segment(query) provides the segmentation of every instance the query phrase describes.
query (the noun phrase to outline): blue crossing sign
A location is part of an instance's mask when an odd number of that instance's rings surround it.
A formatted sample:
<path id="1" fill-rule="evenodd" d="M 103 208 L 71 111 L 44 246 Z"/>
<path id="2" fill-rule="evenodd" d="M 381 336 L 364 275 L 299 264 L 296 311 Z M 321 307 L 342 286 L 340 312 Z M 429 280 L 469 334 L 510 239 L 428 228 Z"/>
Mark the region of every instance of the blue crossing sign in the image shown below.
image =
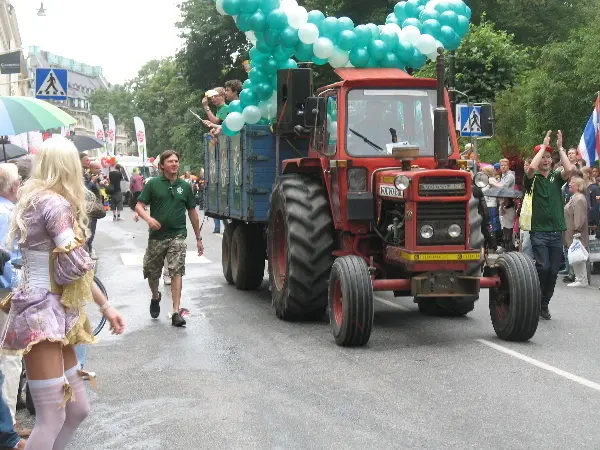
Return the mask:
<path id="1" fill-rule="evenodd" d="M 66 100 L 68 91 L 68 69 L 44 68 L 36 68 L 36 92 L 35 97 L 40 99 L 49 100 Z"/>
<path id="2" fill-rule="evenodd" d="M 462 137 L 480 137 L 484 136 L 484 132 L 482 128 L 481 111 L 481 106 L 464 104 L 460 104 L 456 106 L 457 112 L 457 128 Z"/>

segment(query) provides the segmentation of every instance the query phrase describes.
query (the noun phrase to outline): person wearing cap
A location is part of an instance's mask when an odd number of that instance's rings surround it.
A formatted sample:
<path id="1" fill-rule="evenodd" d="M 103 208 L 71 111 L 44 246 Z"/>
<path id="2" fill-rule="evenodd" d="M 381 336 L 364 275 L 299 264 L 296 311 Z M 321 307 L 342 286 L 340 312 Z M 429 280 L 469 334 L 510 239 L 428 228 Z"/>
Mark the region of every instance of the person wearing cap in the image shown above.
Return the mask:
<path id="1" fill-rule="evenodd" d="M 563 255 L 563 233 L 566 229 L 561 189 L 565 181 L 569 179 L 574 169 L 574 165 L 569 160 L 563 146 L 562 132 L 558 130 L 557 141 L 562 170 L 552 170 L 552 149 L 550 145 L 552 131 L 548 131 L 542 144 L 534 147 L 534 156 L 526 172 L 524 183 L 526 191 L 532 193 L 532 212 L 530 238 L 541 290 L 541 317 L 546 320 L 550 320 L 549 304 L 553 295 Z"/>
<path id="2" fill-rule="evenodd" d="M 204 120 L 203 122 L 207 127 L 212 128 L 216 126 L 221 125 L 227 116 L 228 110 L 225 99 L 225 90 L 221 87 L 217 87 L 206 92 L 202 101 L 202 105 L 205 112 L 207 114 L 208 120 Z M 217 109 L 214 115 L 209 106 L 209 99 Z"/>

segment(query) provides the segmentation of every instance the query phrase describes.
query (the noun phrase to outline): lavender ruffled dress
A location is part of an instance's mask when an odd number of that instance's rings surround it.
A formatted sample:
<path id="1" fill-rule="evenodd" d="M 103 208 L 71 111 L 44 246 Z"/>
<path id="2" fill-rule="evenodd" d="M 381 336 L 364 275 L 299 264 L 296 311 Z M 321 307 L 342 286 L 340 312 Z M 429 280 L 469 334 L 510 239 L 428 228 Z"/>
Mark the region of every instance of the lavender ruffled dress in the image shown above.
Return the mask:
<path id="1" fill-rule="evenodd" d="M 91 286 L 93 262 L 82 245 L 82 241 L 76 237 L 74 217 L 69 203 L 60 195 L 43 191 L 35 203 L 23 214 L 28 230 L 26 241 L 20 245 L 23 258 L 23 267 L 19 285 L 13 292 L 9 317 L 3 334 L 2 351 L 11 354 L 26 354 L 34 344 L 44 340 L 59 342 L 65 345 L 87 344 L 95 342 L 84 308 L 85 303 L 91 302 Z"/>

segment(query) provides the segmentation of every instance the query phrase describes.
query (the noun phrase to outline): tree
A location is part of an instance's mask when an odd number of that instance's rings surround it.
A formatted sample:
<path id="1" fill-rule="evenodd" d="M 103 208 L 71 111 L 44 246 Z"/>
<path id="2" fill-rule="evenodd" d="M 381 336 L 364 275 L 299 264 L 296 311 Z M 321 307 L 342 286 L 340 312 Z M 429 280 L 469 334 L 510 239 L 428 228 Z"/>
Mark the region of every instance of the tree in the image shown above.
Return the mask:
<path id="1" fill-rule="evenodd" d="M 133 95 L 127 86 L 115 85 L 108 89 L 100 89 L 96 90 L 90 95 L 89 100 L 91 107 L 91 113 L 100 117 L 101 121 L 108 117 L 109 113 L 113 114 L 116 123 L 124 125 L 129 139 L 134 140 L 135 134 L 133 120 L 133 111 L 132 107 Z"/>

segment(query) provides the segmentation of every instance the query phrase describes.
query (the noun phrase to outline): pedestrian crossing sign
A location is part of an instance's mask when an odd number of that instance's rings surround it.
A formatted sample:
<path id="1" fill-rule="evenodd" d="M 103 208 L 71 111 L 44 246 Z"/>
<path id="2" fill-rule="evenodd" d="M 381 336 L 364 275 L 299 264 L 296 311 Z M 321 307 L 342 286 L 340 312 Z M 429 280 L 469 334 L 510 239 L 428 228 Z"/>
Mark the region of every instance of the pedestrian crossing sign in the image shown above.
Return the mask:
<path id="1" fill-rule="evenodd" d="M 44 68 L 36 68 L 36 92 L 35 97 L 40 99 L 49 100 L 67 100 L 68 84 L 68 69 Z"/>
<path id="2" fill-rule="evenodd" d="M 481 112 L 481 106 L 461 104 L 457 106 L 457 129 L 462 137 L 481 137 L 485 135 L 482 129 Z"/>

